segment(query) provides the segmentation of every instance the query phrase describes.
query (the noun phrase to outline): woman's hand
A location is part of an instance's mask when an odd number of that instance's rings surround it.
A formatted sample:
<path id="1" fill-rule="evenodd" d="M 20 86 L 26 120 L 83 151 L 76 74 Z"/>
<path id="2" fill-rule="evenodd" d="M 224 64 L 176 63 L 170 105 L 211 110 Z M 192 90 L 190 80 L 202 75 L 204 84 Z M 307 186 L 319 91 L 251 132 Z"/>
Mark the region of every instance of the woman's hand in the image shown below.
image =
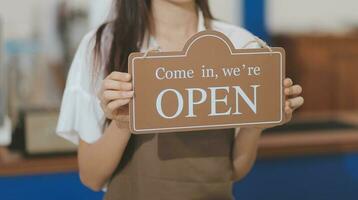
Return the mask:
<path id="1" fill-rule="evenodd" d="M 302 91 L 302 87 L 299 85 L 294 85 L 292 79 L 288 78 L 287 77 L 284 81 L 284 93 L 286 98 L 285 105 L 285 123 L 289 122 L 292 118 L 292 115 L 295 110 L 302 106 L 304 102 L 304 98 L 301 95 Z"/>
<path id="2" fill-rule="evenodd" d="M 113 120 L 105 129 L 104 132 L 103 137 L 91 144 L 81 140 L 78 149 L 78 154 L 80 178 L 83 183 L 90 188 L 96 191 L 100 191 L 113 174 L 115 170 L 118 166 L 124 153 L 131 135 L 129 129 L 128 104 L 133 96 L 131 80 L 131 75 L 126 73 L 113 72 L 103 80 L 98 96 L 101 102 L 101 106 L 107 118 Z M 101 166 L 97 164 L 101 162 Z"/>
<path id="3" fill-rule="evenodd" d="M 235 176 L 236 180 L 240 180 L 247 175 L 247 174 L 251 169 L 256 159 L 257 150 L 258 144 L 261 134 L 263 130 L 272 127 L 251 127 L 249 128 L 241 128 L 236 137 L 234 145 L 233 158 L 233 164 L 235 171 Z M 289 78 L 284 79 L 284 92 L 286 101 L 285 102 L 285 124 L 291 120 L 293 111 L 303 105 L 304 100 L 301 95 L 302 91 L 302 87 L 298 85 L 293 85 L 293 81 Z"/>
<path id="4" fill-rule="evenodd" d="M 129 128 L 129 117 L 128 104 L 133 97 L 134 93 L 132 86 L 131 79 L 131 75 L 127 73 L 117 72 L 113 72 L 105 78 L 102 83 L 101 89 L 99 94 L 99 98 L 101 102 L 101 106 L 104 112 L 106 117 L 111 120 L 115 120 L 117 122 L 117 126 L 121 128 Z"/>
<path id="5" fill-rule="evenodd" d="M 284 81 L 284 86 L 285 102 L 285 106 L 284 110 L 285 114 L 284 124 L 289 122 L 292 118 L 292 115 L 295 110 L 302 106 L 304 102 L 304 98 L 301 95 L 302 91 L 302 87 L 299 85 L 294 85 L 292 79 L 288 78 L 287 77 Z M 252 129 L 258 131 L 256 132 L 261 132 L 266 129 L 274 127 L 275 126 L 263 126 L 265 127 L 259 126 L 261 127 L 241 128 L 244 129 Z"/>

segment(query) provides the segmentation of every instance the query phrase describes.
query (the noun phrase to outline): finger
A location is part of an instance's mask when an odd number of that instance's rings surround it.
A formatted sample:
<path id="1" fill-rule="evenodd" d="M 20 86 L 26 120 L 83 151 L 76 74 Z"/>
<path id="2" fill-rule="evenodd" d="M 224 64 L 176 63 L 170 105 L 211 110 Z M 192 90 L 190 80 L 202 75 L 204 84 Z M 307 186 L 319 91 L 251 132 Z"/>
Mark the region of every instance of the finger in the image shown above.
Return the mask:
<path id="1" fill-rule="evenodd" d="M 129 122 L 130 120 L 130 118 L 128 114 L 119 114 L 116 118 L 117 121 L 124 122 Z"/>
<path id="2" fill-rule="evenodd" d="M 121 91 L 108 90 L 104 91 L 102 100 L 104 104 L 108 104 L 111 101 L 119 99 L 129 99 L 133 97 L 134 93 L 134 91 Z"/>
<path id="3" fill-rule="evenodd" d="M 294 110 L 298 108 L 303 105 L 304 101 L 304 98 L 300 96 L 298 97 L 297 97 L 287 100 L 289 104 L 289 107 Z"/>
<path id="4" fill-rule="evenodd" d="M 291 107 L 287 106 L 285 106 L 285 111 L 286 115 L 288 115 L 292 114 L 293 110 Z"/>
<path id="5" fill-rule="evenodd" d="M 131 75 L 129 73 L 117 72 L 112 72 L 108 77 L 109 79 L 119 81 L 127 82 L 131 81 Z"/>
<path id="6" fill-rule="evenodd" d="M 290 96 L 297 96 L 301 94 L 302 92 L 302 87 L 299 85 L 296 85 L 289 87 L 285 89 L 285 95 Z"/>
<path id="7" fill-rule="evenodd" d="M 111 113 L 118 109 L 122 106 L 127 105 L 130 101 L 132 99 L 117 99 L 119 100 L 111 101 L 111 102 L 107 104 L 107 108 Z"/>
<path id="8" fill-rule="evenodd" d="M 129 115 L 129 108 L 128 103 L 127 105 L 120 107 L 120 109 L 118 111 L 118 115 Z"/>
<path id="9" fill-rule="evenodd" d="M 108 90 L 126 91 L 128 91 L 132 90 L 132 83 L 128 82 L 123 82 L 111 80 L 105 80 L 103 84 L 103 91 Z"/>
<path id="10" fill-rule="evenodd" d="M 129 108 L 128 103 L 127 105 L 121 106 L 117 111 L 115 119 L 118 121 L 122 121 L 123 120 L 122 117 L 124 116 L 128 116 L 129 114 Z M 128 119 L 129 121 L 129 118 Z"/>
<path id="11" fill-rule="evenodd" d="M 285 87 L 289 87 L 293 85 L 293 82 L 291 78 L 286 78 L 284 81 L 284 85 Z"/>
<path id="12" fill-rule="evenodd" d="M 111 120 L 115 118 L 113 117 L 115 117 L 113 112 L 109 111 L 109 110 L 105 105 L 103 106 L 102 107 L 102 108 L 105 114 L 106 118 L 111 119 Z"/>
<path id="13" fill-rule="evenodd" d="M 291 121 L 293 114 L 292 115 L 293 111 L 293 110 L 288 108 L 288 110 L 284 112 L 286 113 L 285 116 L 285 123 L 286 123 L 290 121 Z"/>

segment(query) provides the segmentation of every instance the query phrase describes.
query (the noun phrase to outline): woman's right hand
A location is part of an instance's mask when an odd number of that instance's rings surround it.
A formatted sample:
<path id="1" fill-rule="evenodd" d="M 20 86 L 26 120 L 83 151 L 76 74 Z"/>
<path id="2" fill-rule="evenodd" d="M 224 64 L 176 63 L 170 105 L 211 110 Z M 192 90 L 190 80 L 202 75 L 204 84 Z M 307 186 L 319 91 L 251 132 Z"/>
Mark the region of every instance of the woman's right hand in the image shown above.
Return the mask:
<path id="1" fill-rule="evenodd" d="M 129 113 L 128 104 L 133 97 L 134 93 L 131 81 L 131 75 L 127 73 L 117 72 L 113 72 L 105 78 L 102 83 L 101 89 L 99 94 L 99 98 L 101 102 L 101 106 L 104 112 L 106 117 L 111 120 L 116 120 L 118 127 L 123 128 L 129 128 Z"/>

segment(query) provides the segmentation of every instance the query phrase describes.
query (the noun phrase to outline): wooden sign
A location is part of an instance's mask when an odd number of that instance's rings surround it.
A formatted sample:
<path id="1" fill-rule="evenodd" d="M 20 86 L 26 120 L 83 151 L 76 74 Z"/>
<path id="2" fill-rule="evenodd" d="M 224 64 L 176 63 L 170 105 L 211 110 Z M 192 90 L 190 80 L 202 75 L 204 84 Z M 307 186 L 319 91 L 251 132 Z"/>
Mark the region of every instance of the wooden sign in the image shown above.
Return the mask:
<path id="1" fill-rule="evenodd" d="M 261 49 L 235 49 L 232 43 L 224 34 L 214 31 L 205 31 L 197 34 L 190 39 L 181 52 L 166 52 L 132 53 L 129 57 L 129 71 L 132 75 L 132 79 L 135 95 L 130 104 L 130 129 L 135 134 L 174 132 L 254 126 L 271 125 L 278 125 L 284 121 L 284 106 L 283 81 L 285 74 L 285 53 L 283 48 Z"/>

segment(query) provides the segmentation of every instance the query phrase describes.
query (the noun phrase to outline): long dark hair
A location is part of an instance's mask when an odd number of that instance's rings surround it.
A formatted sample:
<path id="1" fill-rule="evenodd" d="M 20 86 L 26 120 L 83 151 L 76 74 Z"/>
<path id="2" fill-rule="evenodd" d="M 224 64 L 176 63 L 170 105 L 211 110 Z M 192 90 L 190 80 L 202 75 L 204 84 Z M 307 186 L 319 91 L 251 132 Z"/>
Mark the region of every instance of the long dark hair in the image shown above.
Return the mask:
<path id="1" fill-rule="evenodd" d="M 102 24 L 97 30 L 95 38 L 96 41 L 94 50 L 95 60 L 99 67 L 105 67 L 105 73 L 109 74 L 114 71 L 127 72 L 128 58 L 129 54 L 133 52 L 139 51 L 143 43 L 146 31 L 150 30 L 151 6 L 152 0 L 114 0 L 115 9 L 114 10 L 115 17 L 114 21 Z M 111 30 L 113 35 L 113 39 L 108 56 L 107 58 L 101 58 L 101 46 L 102 36 L 105 29 L 111 23 Z M 195 0 L 197 8 L 201 10 L 206 20 L 212 19 L 212 15 L 209 8 L 208 0 Z"/>

